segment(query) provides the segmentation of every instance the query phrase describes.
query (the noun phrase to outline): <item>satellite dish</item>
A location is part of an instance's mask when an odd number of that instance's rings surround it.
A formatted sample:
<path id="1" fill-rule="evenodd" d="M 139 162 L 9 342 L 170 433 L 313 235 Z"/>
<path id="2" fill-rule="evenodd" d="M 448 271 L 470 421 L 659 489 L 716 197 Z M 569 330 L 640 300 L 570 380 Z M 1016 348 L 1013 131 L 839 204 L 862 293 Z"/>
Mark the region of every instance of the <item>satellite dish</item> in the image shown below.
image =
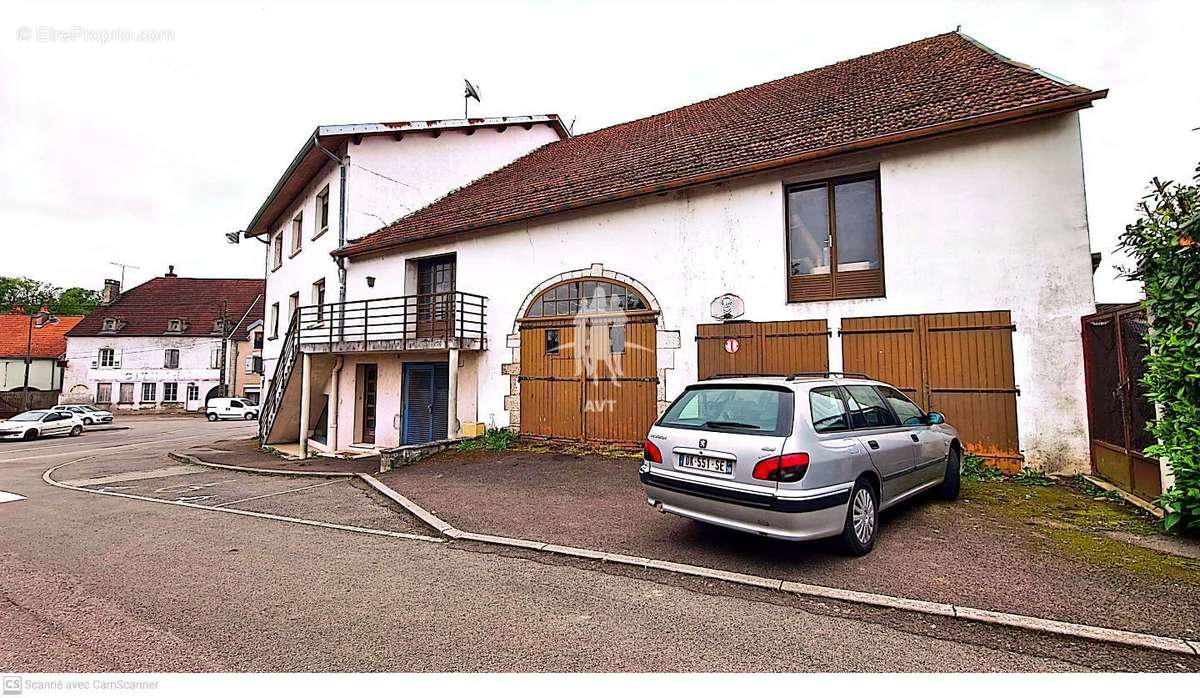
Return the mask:
<path id="1" fill-rule="evenodd" d="M 477 86 L 472 84 L 470 81 L 464 78 L 465 87 L 464 96 L 464 119 L 469 118 L 468 104 L 470 99 L 474 98 L 477 102 L 481 101 Z"/>
<path id="2" fill-rule="evenodd" d="M 472 84 L 470 81 L 464 78 L 465 87 L 464 98 L 474 98 L 477 102 L 481 100 L 477 86 Z"/>

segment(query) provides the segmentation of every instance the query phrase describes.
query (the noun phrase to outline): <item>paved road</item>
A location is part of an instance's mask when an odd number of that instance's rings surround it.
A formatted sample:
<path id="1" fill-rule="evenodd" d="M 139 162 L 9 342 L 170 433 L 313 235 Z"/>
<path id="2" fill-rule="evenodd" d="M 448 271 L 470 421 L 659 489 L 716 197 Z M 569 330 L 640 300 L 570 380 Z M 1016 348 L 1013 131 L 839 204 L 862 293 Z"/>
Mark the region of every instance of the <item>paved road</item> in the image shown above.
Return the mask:
<path id="1" fill-rule="evenodd" d="M 773 596 L 738 595 L 657 578 L 640 578 L 401 537 L 319 527 L 240 514 L 235 509 L 405 534 L 429 533 L 355 482 L 269 477 L 198 469 L 167 460 L 163 451 L 251 434 L 252 426 L 179 418 L 127 419 L 132 430 L 86 434 L 80 438 L 0 444 L 0 491 L 25 497 L 0 503 L 0 671 L 514 671 L 869 671 L 914 670 L 1041 671 L 1115 667 L 1185 668 L 1163 655 L 1144 661 L 1125 651 L 1090 653 L 1088 647 L 1057 640 L 997 637 L 987 628 L 947 621 L 875 619 L 854 609 L 789 606 Z M 41 480 L 44 471 L 60 464 L 53 477 L 91 492 L 54 488 Z M 103 495 L 104 491 L 154 498 L 160 502 Z M 218 510 L 165 504 L 184 501 Z"/>

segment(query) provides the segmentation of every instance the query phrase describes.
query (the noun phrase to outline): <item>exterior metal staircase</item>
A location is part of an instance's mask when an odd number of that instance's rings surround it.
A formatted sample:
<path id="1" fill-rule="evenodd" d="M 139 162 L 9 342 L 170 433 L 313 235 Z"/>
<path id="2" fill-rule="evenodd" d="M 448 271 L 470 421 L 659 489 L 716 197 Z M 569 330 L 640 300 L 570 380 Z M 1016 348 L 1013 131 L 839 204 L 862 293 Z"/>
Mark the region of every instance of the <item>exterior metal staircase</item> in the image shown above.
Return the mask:
<path id="1" fill-rule="evenodd" d="M 293 314 L 276 365 L 269 390 L 263 401 L 259 415 L 259 443 L 265 445 L 272 429 L 289 382 L 292 376 L 299 351 L 298 333 L 299 329 L 299 312 Z"/>

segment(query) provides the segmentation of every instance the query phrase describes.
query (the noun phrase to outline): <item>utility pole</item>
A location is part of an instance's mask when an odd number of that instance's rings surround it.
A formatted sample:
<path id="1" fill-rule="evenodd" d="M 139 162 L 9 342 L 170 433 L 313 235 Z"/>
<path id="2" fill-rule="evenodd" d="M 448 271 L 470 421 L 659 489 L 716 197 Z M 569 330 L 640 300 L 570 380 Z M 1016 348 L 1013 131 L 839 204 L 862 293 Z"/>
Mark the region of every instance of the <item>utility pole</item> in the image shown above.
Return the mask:
<path id="1" fill-rule="evenodd" d="M 29 411 L 29 387 L 32 358 L 32 337 L 35 321 L 35 317 L 39 322 L 39 327 L 49 323 L 53 319 L 53 315 L 44 309 L 38 311 L 29 313 L 29 319 L 27 339 L 27 348 L 24 363 L 24 379 L 22 393 L 22 411 Z M 53 387 L 53 378 L 51 381 L 51 387 Z"/>
<path id="2" fill-rule="evenodd" d="M 221 323 L 220 367 L 219 382 L 219 397 L 228 397 L 227 382 L 227 355 L 228 335 L 229 331 L 228 326 L 228 300 L 222 300 Z"/>

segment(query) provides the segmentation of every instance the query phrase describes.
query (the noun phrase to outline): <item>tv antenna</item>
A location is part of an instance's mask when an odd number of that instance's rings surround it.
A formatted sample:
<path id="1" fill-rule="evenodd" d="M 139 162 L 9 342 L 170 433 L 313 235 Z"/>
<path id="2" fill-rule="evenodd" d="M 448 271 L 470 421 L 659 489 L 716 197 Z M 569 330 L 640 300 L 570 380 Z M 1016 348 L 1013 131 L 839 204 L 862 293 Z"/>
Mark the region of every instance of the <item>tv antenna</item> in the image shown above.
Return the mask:
<path id="1" fill-rule="evenodd" d="M 477 85 L 473 85 L 470 81 L 464 78 L 465 87 L 464 94 L 464 119 L 469 118 L 469 109 L 468 111 L 469 100 L 473 98 L 479 103 L 481 100 Z"/>
<path id="2" fill-rule="evenodd" d="M 139 267 L 132 265 L 116 262 L 109 262 L 108 265 L 116 266 L 121 268 L 121 289 L 125 290 L 125 273 L 127 269 L 132 269 L 137 270 Z"/>

